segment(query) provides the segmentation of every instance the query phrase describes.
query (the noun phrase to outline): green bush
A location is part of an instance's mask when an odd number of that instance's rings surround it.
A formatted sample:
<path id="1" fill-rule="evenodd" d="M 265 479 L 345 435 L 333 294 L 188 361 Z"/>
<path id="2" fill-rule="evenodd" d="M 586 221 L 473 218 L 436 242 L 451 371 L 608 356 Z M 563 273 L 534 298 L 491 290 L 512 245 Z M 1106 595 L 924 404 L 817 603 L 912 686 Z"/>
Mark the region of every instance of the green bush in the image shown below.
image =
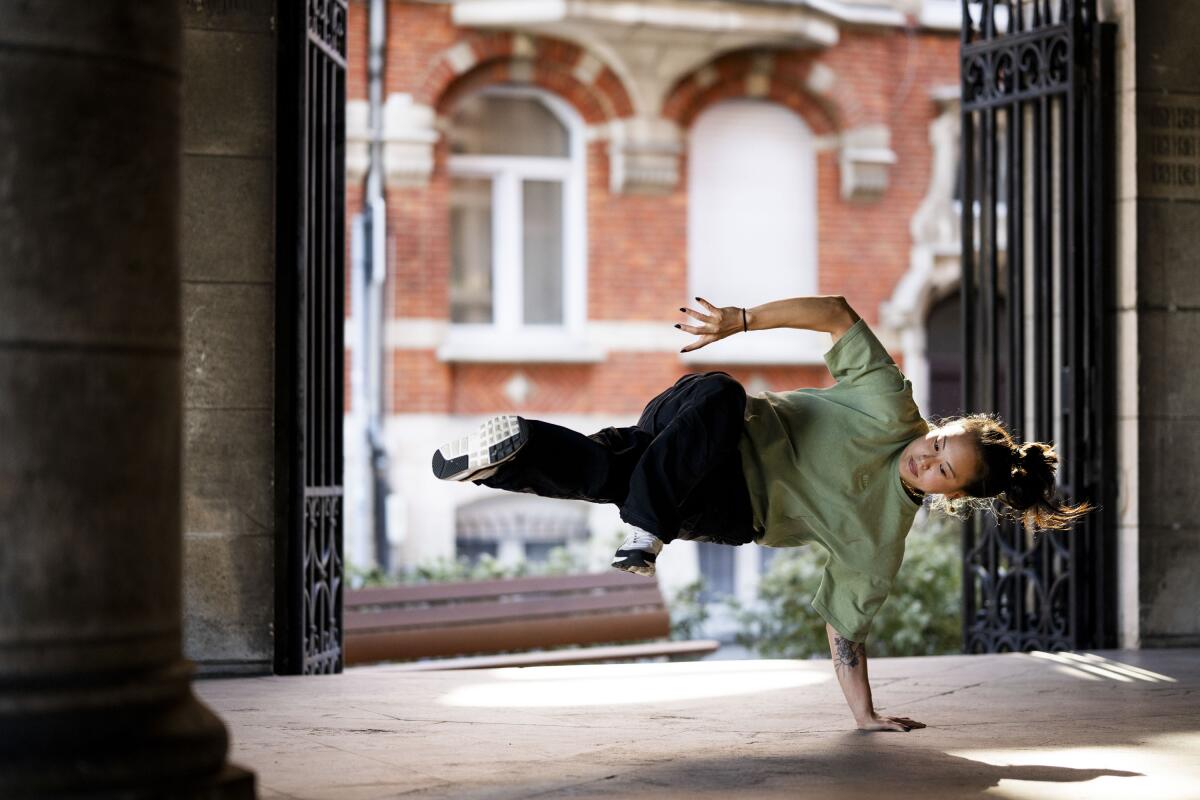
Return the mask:
<path id="1" fill-rule="evenodd" d="M 904 561 L 889 597 L 873 621 L 867 652 L 877 656 L 905 656 L 956 653 L 961 651 L 961 555 L 960 522 L 947 517 L 931 515 L 914 526 L 908 536 Z M 829 655 L 824 622 L 810 604 L 819 585 L 825 558 L 824 551 L 806 546 L 780 552 L 761 581 L 756 604 L 746 606 L 731 600 L 739 624 L 738 643 L 764 657 L 807 658 Z"/>
<path id="2" fill-rule="evenodd" d="M 688 640 L 695 639 L 701 631 L 709 616 L 708 607 L 701 599 L 704 589 L 704 580 L 700 578 L 682 587 L 671 596 L 667 603 L 670 616 L 670 639 L 675 640 Z"/>
<path id="3" fill-rule="evenodd" d="M 347 588 L 355 589 L 364 588 L 374 588 L 395 585 L 397 581 L 377 566 L 365 569 L 348 562 L 346 566 L 346 574 Z"/>
<path id="4" fill-rule="evenodd" d="M 572 574 L 586 571 L 586 565 L 582 557 L 569 548 L 557 547 L 550 551 L 545 561 L 531 563 L 523 561 L 511 566 L 505 566 L 492 556 L 485 554 L 474 563 L 465 558 L 439 558 L 389 575 L 376 567 L 366 570 L 351 565 L 348 569 L 350 588 L 367 588 L 419 583 L 433 583 L 499 579 L 532 576 L 543 576 Z"/>

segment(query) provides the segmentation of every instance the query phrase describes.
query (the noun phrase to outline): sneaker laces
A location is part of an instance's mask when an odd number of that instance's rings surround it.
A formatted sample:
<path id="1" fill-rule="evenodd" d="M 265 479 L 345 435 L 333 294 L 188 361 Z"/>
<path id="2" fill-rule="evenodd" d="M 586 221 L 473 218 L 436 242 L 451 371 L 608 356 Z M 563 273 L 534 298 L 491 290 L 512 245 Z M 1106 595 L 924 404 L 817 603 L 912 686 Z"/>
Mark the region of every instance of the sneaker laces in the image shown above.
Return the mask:
<path id="1" fill-rule="evenodd" d="M 654 535 L 639 528 L 634 527 L 627 538 L 623 549 L 637 549 L 647 551 L 655 551 L 655 545 L 658 540 Z"/>

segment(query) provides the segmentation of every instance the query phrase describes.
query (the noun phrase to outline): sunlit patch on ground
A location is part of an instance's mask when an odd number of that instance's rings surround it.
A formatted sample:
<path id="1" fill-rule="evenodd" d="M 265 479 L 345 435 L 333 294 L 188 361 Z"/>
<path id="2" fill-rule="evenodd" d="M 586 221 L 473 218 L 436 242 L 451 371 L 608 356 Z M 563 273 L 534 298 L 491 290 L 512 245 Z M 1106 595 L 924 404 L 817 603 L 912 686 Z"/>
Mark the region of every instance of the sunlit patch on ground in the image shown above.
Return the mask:
<path id="1" fill-rule="evenodd" d="M 1176 683 L 1174 678 L 1155 672 L 1090 653 L 1058 652 L 1053 653 L 1036 651 L 1029 654 L 1034 657 L 1054 662 L 1058 665 L 1057 672 L 1088 680 L 1096 681 L 1106 679 L 1128 683 L 1139 681 L 1150 683 Z"/>
<path id="2" fill-rule="evenodd" d="M 1200 796 L 1200 731 L 1145 736 L 1141 744 L 1130 746 L 1008 749 L 986 750 L 950 750 L 949 754 L 1000 767 L 1013 767 L 1016 774 L 1027 773 L 1037 768 L 1102 769 L 1114 774 L 1103 775 L 1087 781 L 1057 781 L 1048 774 L 1027 780 L 1000 777 L 997 785 L 987 791 L 987 795 L 1018 800 L 1054 800 L 1058 798 L 1097 800 L 1128 800 L 1135 797 L 1144 800 L 1194 800 Z M 1087 725 L 1086 719 L 1078 724 Z"/>
<path id="3" fill-rule="evenodd" d="M 736 696 L 818 684 L 833 679 L 827 662 L 809 663 L 794 661 L 740 661 L 736 662 L 694 662 L 670 665 L 658 664 L 627 664 L 587 665 L 495 670 L 485 680 L 454 688 L 440 699 L 440 704 L 465 707 L 511 707 L 515 708 L 624 705 Z"/>

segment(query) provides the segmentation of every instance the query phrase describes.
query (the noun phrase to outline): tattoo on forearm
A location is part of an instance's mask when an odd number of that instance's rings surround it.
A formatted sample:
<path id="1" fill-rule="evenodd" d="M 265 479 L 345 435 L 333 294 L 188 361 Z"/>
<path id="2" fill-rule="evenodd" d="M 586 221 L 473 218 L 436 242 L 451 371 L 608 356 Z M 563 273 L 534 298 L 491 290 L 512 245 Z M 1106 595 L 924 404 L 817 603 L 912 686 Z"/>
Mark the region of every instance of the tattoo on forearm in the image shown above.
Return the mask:
<path id="1" fill-rule="evenodd" d="M 835 651 L 834 656 L 834 664 L 836 671 L 844 668 L 853 669 L 857 667 L 865 656 L 865 643 L 857 643 L 848 640 L 835 633 L 834 638 Z"/>

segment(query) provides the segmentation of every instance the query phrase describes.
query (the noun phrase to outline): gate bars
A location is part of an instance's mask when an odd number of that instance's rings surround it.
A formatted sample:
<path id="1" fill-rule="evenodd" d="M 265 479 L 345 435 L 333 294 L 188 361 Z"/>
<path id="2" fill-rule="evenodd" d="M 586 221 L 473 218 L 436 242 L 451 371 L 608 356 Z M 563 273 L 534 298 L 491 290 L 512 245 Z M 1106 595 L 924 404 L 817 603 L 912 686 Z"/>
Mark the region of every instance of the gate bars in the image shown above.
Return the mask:
<path id="1" fill-rule="evenodd" d="M 963 156 L 962 184 L 964 408 L 995 413 L 1023 440 L 1055 441 L 1060 458 L 1059 486 L 1073 502 L 1087 500 L 1100 507 L 1071 531 L 1035 535 L 1016 524 L 980 514 L 964 525 L 964 649 L 968 652 L 1047 650 L 1113 646 L 1115 638 L 1114 450 L 1113 335 L 1104 318 L 1112 306 L 1112 26 L 1098 23 L 1094 0 L 962 0 L 961 71 Z"/>
<path id="2" fill-rule="evenodd" d="M 344 169 L 346 0 L 281 0 L 279 49 L 277 291 L 277 423 L 276 672 L 280 674 L 336 673 L 342 670 L 343 511 L 342 506 L 344 369 Z"/>

